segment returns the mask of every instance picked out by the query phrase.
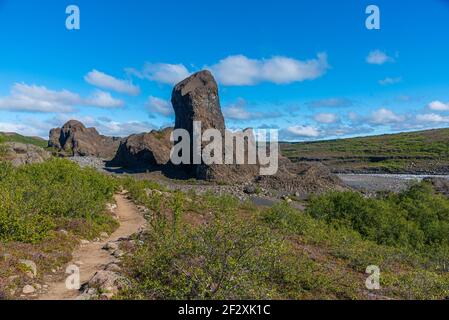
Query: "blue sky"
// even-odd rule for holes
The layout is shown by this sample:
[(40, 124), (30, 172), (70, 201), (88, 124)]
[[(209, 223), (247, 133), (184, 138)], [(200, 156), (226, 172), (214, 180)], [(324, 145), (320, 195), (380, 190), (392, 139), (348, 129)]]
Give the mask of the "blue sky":
[[(174, 119), (169, 101), (173, 85), (191, 73), (204, 69), (211, 70), (219, 83), (223, 111), (229, 128), (279, 128), (282, 139), (304, 141), (414, 130), (449, 126), (449, 0), (376, 0), (372, 1), (350, 0), (339, 1), (329, 0), (302, 1), (298, 0), (213, 0), (166, 1), (158, 0), (95, 0), (47, 1), (0, 0), (0, 131), (15, 131), (29, 135), (47, 136), (50, 128), (61, 125), (69, 119), (79, 119), (89, 126), (96, 126), (102, 134), (121, 136), (172, 125)], [(381, 30), (366, 30), (366, 6), (376, 4), (381, 9)], [(65, 8), (73, 3), (80, 8), (81, 30), (67, 30)]]

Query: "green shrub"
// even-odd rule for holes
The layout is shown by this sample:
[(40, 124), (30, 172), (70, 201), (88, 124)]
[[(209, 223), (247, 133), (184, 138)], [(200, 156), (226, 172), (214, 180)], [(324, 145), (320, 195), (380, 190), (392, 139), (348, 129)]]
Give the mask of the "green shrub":
[(9, 241), (36, 242), (48, 237), (49, 231), (60, 225), (66, 226), (78, 221), (77, 225), (84, 224), (84, 228), (78, 228), (82, 235), (91, 236), (98, 231), (111, 231), (115, 225), (113, 219), (103, 213), (106, 202), (111, 201), (116, 185), (114, 179), (89, 168), (82, 169), (71, 161), (59, 159), (53, 159), (44, 163), (23, 166), (16, 168), (6, 163), (0, 163), (0, 241)]
[(322, 196), (312, 198), (306, 212), (315, 218), (331, 224), (352, 228), (364, 238), (382, 244), (399, 247), (408, 247), (421, 250), (432, 244), (449, 245), (449, 200), (441, 195), (436, 194), (430, 185), (423, 183), (413, 186), (410, 190), (397, 194), (392, 194), (376, 198), (366, 198), (355, 192), (332, 192)]
[(250, 222), (241, 221), (234, 216), (217, 214), (209, 224), (198, 228), (191, 228), (185, 225), (179, 226), (177, 232), (173, 234), (171, 228), (149, 232), (145, 244), (124, 264), (134, 285), (130, 291), (124, 293), (124, 297), (131, 298), (160, 299), (215, 299), (270, 298), (272, 290), (263, 279), (269, 277), (270, 267), (274, 262), (279, 246), (267, 230)]

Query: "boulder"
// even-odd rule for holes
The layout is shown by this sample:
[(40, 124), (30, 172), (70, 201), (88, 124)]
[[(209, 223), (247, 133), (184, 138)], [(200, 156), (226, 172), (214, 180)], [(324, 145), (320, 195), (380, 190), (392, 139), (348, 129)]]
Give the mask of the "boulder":
[(153, 131), (149, 133), (145, 133), (132, 135), (122, 141), (112, 162), (114, 165), (126, 167), (146, 167), (151, 166), (164, 165), (168, 163), (170, 159), (171, 144), (170, 140), (170, 136), (173, 129), (171, 128), (167, 128), (160, 131)]
[(43, 162), (51, 157), (51, 154), (43, 149), (34, 145), (14, 142), (9, 142), (2, 144), (3, 150), (2, 155), (2, 159), (11, 162), (14, 166), (18, 166), (26, 164), (40, 163)]
[(128, 288), (130, 284), (128, 280), (124, 277), (112, 271), (103, 270), (96, 272), (94, 276), (89, 280), (88, 284), (88, 288), (94, 288), (101, 292), (107, 292), (115, 294), (120, 290)]
[(99, 134), (95, 128), (86, 128), (81, 122), (74, 120), (70, 120), (61, 128), (56, 128), (51, 130), (49, 136), (49, 142), (48, 146), (56, 149), (64, 154), (72, 156), (93, 156), (105, 159), (111, 159), (116, 153), (122, 139), (114, 137), (107, 137)]
[(23, 294), (31, 294), (35, 292), (36, 291), (34, 287), (30, 285), (25, 285), (22, 290)]

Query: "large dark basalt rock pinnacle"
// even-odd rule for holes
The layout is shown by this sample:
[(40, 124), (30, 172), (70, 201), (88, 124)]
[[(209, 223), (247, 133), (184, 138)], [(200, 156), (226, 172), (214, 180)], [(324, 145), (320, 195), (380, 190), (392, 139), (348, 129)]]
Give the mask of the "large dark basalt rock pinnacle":
[[(199, 71), (175, 86), (172, 95), (172, 103), (175, 113), (176, 118), (175, 123), (175, 129), (184, 129), (189, 132), (191, 139), (191, 152), (194, 152), (193, 147), (193, 123), (198, 120), (201, 124), (201, 131), (203, 132), (208, 129), (215, 129), (219, 130), (224, 138), (226, 129), (225, 122), (221, 109), (217, 83), (212, 74), (208, 71)], [(257, 174), (258, 165), (233, 165), (217, 164), (209, 165), (202, 163), (188, 166), (187, 167), (198, 179), (228, 181), (245, 181), (252, 180)], [(223, 151), (226, 149), (223, 144)], [(201, 146), (204, 147), (205, 143)]]
[(212, 74), (208, 71), (202, 71), (192, 75), (175, 86), (172, 95), (172, 103), (175, 113), (176, 118), (175, 123), (175, 129), (186, 129), (192, 136), (193, 130), (193, 121), (200, 121), (202, 126), (202, 130), (213, 128), (217, 129), (224, 133), (225, 129), (225, 123), (220, 104), (217, 84)]

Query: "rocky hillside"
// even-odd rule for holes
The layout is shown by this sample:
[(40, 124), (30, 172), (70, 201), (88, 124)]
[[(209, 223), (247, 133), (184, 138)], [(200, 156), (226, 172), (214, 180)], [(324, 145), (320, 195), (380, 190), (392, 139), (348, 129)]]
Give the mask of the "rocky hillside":
[(62, 128), (55, 128), (50, 131), (48, 146), (56, 149), (65, 154), (72, 156), (95, 156), (106, 159), (111, 159), (116, 153), (121, 141), (121, 138), (111, 137), (107, 137), (99, 134), (95, 128), (86, 128), (80, 121), (72, 120), (65, 124)]
[(294, 162), (320, 162), (331, 168), (332, 172), (363, 172), (378, 173), (382, 172), (389, 173), (428, 173), (447, 174), (449, 170), (449, 129), (437, 129), (433, 130), (394, 134), (327, 141), (296, 143), (281, 143), (282, 154)]

